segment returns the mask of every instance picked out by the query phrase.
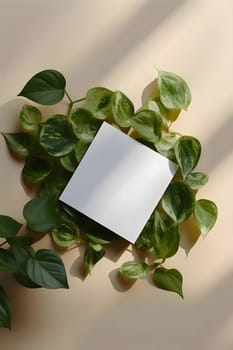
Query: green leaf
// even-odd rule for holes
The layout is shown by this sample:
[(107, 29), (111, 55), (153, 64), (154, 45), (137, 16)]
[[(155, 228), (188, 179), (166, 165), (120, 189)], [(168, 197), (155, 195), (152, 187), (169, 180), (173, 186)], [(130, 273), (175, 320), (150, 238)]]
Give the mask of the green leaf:
[(27, 266), (27, 273), (30, 279), (35, 283), (45, 288), (52, 289), (65, 288), (69, 288), (68, 284), (65, 270), (64, 265), (59, 255), (54, 251), (46, 249), (41, 249), (36, 252), (34, 257), (28, 259)]
[(119, 91), (117, 91), (113, 93), (112, 100), (112, 113), (115, 120), (117, 124), (121, 127), (129, 127), (130, 125), (130, 121), (129, 119), (133, 116), (134, 112), (134, 108), (133, 104), (126, 95)]
[(153, 111), (160, 116), (162, 120), (164, 125), (168, 125), (171, 121), (169, 117), (170, 111), (165, 108), (158, 97), (154, 98), (151, 98), (146, 101), (143, 107), (143, 110), (149, 110)]
[(61, 115), (55, 115), (47, 120), (41, 127), (40, 136), (40, 144), (45, 151), (49, 154), (53, 156), (57, 156), (58, 157), (63, 156), (69, 153), (73, 150), (75, 144), (75, 140), (70, 123), (65, 116)]
[(30, 137), (28, 134), (24, 133), (2, 133), (3, 137), (4, 137), (8, 147), (14, 154), (22, 156), (26, 156), (30, 154), (30, 146), (31, 142)]
[(26, 274), (18, 273), (17, 272), (14, 276), (17, 282), (21, 285), (27, 288), (35, 289), (36, 288), (40, 288), (42, 287), (32, 281), (31, 280)]
[(0, 285), (0, 327), (3, 328), (11, 328), (11, 309), (10, 305), (9, 300), (4, 292), (3, 288)]
[(92, 273), (91, 272), (95, 264), (105, 255), (105, 251), (102, 245), (100, 244), (95, 244), (89, 243), (89, 244), (85, 251), (84, 258), (84, 265), (88, 273)]
[(158, 75), (158, 84), (159, 96), (162, 103), (167, 109), (182, 109), (186, 110), (191, 102), (191, 92), (187, 84), (182, 78), (175, 74), (163, 71), (160, 71)]
[(93, 117), (92, 113), (88, 110), (83, 108), (78, 108), (71, 112), (72, 113), (70, 117), (70, 119), (75, 136), (81, 141), (85, 143), (91, 143), (98, 130), (101, 125), (101, 121), (94, 118)]
[(171, 160), (176, 160), (175, 155), (174, 147), (176, 142), (179, 137), (177, 134), (171, 133), (164, 131), (163, 131), (160, 139), (155, 143), (155, 147), (158, 153), (170, 159)]
[(59, 174), (50, 173), (52, 174), (48, 176), (42, 184), (40, 190), (40, 196), (55, 195), (53, 196), (59, 197), (62, 192), (67, 184), (69, 180), (69, 177), (64, 174)]
[(156, 258), (160, 258), (165, 259), (170, 257), (174, 255), (177, 251), (179, 247), (180, 238), (177, 224), (173, 222), (170, 217), (165, 214), (160, 213), (156, 211), (155, 214), (154, 228), (153, 243), (153, 247)]
[(162, 121), (159, 115), (152, 111), (148, 110), (143, 110), (134, 115), (135, 116), (130, 119), (130, 123), (131, 125), (141, 137), (150, 142), (154, 142), (158, 141), (161, 135), (162, 123)]
[(122, 264), (120, 268), (120, 274), (125, 277), (131, 279), (141, 279), (145, 277), (146, 277), (150, 267), (147, 263), (143, 262), (141, 263), (133, 261), (129, 261)]
[(181, 169), (184, 178), (195, 168), (199, 160), (201, 153), (201, 146), (200, 142), (196, 139), (190, 136), (181, 136), (177, 141), (175, 145), (175, 153), (177, 161)]
[(3, 272), (13, 273), (17, 271), (17, 265), (15, 260), (12, 254), (8, 251), (2, 248), (0, 248), (0, 271)]
[(43, 105), (52, 105), (57, 103), (63, 99), (65, 91), (65, 87), (66, 83), (64, 76), (59, 72), (55, 70), (45, 70), (38, 73), (31, 78), (26, 84), (22, 90), (17, 96), (23, 96), (35, 102), (39, 103)]
[(197, 190), (203, 186), (208, 182), (208, 175), (205, 174), (200, 172), (195, 172), (188, 174), (186, 178), (185, 177), (185, 181), (193, 190)]
[(98, 119), (105, 119), (111, 115), (111, 110), (112, 98), (113, 92), (105, 88), (101, 87), (96, 87), (91, 89), (87, 92), (86, 99), (86, 108), (91, 112), (92, 112), (93, 116)]
[(90, 145), (90, 144), (85, 143), (80, 141), (78, 141), (78, 142), (75, 146), (75, 150), (74, 148), (76, 158), (79, 163), (86, 152)]
[(12, 237), (16, 236), (22, 225), (15, 220), (8, 216), (2, 215), (0, 215), (0, 237), (9, 238), (7, 237)]
[(111, 242), (109, 241), (104, 239), (92, 234), (86, 233), (87, 238), (88, 237), (91, 242), (91, 243), (98, 244), (108, 244)]
[(189, 186), (182, 181), (171, 183), (165, 192), (162, 198), (161, 203), (162, 206), (165, 211), (172, 219), (178, 223), (185, 221), (191, 214), (193, 210), (195, 200), (194, 195), (192, 191)]
[(44, 232), (48, 231), (54, 227), (57, 223), (58, 219), (57, 206), (57, 197), (53, 195), (49, 195), (38, 198), (35, 198), (31, 200), (25, 205), (23, 210), (23, 214), (27, 222), (27, 226), (32, 230), (38, 232)]
[(60, 158), (61, 165), (68, 171), (72, 173), (74, 172), (77, 167), (78, 163), (76, 156), (74, 151), (73, 151), (68, 154)]
[(70, 221), (63, 222), (59, 223), (56, 227), (53, 228), (52, 233), (52, 237), (54, 242), (60, 247), (64, 248), (68, 248), (78, 243), (79, 241), (80, 234), (78, 226), (72, 222)]
[(135, 243), (136, 246), (139, 250), (144, 251), (151, 252), (153, 251), (152, 244), (152, 237), (154, 232), (153, 221), (151, 218), (146, 224), (143, 229)]
[(194, 212), (194, 216), (197, 224), (201, 232), (201, 234), (205, 236), (212, 228), (214, 225), (217, 219), (218, 211), (217, 207), (215, 203), (209, 200), (205, 199), (201, 199), (195, 202)]
[(23, 175), (26, 180), (32, 183), (37, 183), (42, 181), (43, 180), (50, 174), (51, 170), (49, 163), (44, 159), (29, 156), (26, 160), (22, 172)]
[(26, 130), (30, 132), (33, 132), (37, 130), (40, 123), (42, 119), (42, 117), (41, 113), (38, 108), (34, 107), (35, 106), (27, 105), (25, 104), (22, 109), (19, 116), (22, 127)]
[(167, 269), (163, 267), (160, 267), (155, 270), (152, 277), (153, 277), (153, 281), (156, 286), (161, 289), (170, 291), (174, 292), (178, 294), (183, 298), (182, 286), (183, 278), (181, 274), (178, 270), (174, 269)]

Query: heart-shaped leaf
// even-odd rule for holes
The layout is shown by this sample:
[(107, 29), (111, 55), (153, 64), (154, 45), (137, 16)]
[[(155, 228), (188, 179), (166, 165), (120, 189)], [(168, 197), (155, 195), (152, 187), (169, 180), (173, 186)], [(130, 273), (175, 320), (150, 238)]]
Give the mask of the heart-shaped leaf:
[(186, 82), (182, 78), (175, 74), (163, 71), (160, 71), (158, 75), (158, 84), (159, 96), (162, 103), (167, 109), (175, 109), (177, 110), (182, 109), (186, 110), (191, 102), (191, 92)]
[(117, 124), (122, 127), (129, 127), (130, 125), (130, 121), (129, 119), (133, 116), (134, 112), (134, 108), (133, 104), (126, 95), (119, 91), (117, 91), (113, 93), (112, 100), (112, 110), (113, 116)]
[(3, 328), (11, 328), (11, 309), (10, 305), (9, 300), (6, 295), (2, 287), (0, 285), (0, 327)]
[(91, 272), (94, 266), (105, 254), (105, 250), (101, 244), (97, 244), (89, 243), (89, 244), (85, 251), (84, 258), (84, 265), (88, 273), (92, 273)]
[(0, 248), (0, 271), (2, 272), (15, 273), (17, 270), (17, 265), (15, 260), (12, 254), (8, 251), (4, 249)]
[(105, 119), (110, 116), (112, 112), (111, 108), (112, 104), (112, 98), (113, 92), (105, 88), (101, 87), (96, 87), (91, 89), (87, 92), (86, 99), (86, 108), (90, 111), (91, 111), (94, 117), (98, 119)]
[(98, 130), (101, 125), (101, 121), (97, 119), (93, 118), (92, 113), (89, 111), (83, 108), (77, 108), (76, 110), (72, 111), (72, 113), (70, 117), (70, 120), (72, 125), (73, 131), (76, 137), (83, 142), (90, 143), (91, 143)]
[(135, 116), (130, 119), (130, 124), (136, 131), (139, 135), (147, 141), (151, 142), (155, 142), (158, 141), (161, 135), (162, 123), (162, 121), (159, 115), (152, 111), (148, 110), (143, 110), (134, 115)]
[(54, 251), (46, 249), (41, 249), (36, 252), (34, 257), (28, 259), (27, 266), (27, 273), (30, 279), (35, 283), (45, 288), (52, 289), (65, 288), (69, 288), (68, 284), (65, 270), (64, 265), (59, 255)]
[(25, 104), (22, 109), (19, 116), (22, 127), (26, 130), (30, 132), (33, 132), (37, 130), (40, 123), (42, 119), (42, 117), (41, 113), (38, 108), (34, 107), (35, 106), (27, 105)]
[(125, 277), (131, 279), (140, 279), (145, 278), (148, 272), (150, 267), (149, 266), (147, 263), (141, 262), (130, 261), (122, 264), (120, 268), (120, 274)]
[(185, 221), (191, 214), (193, 210), (195, 201), (194, 195), (190, 187), (181, 181), (177, 182), (171, 183), (165, 192), (162, 198), (161, 203), (162, 206), (165, 211), (172, 219), (178, 223)]
[(22, 156), (26, 156), (30, 154), (30, 150), (31, 140), (29, 135), (25, 133), (2, 133), (3, 136), (9, 148), (14, 154)]
[(184, 178), (195, 168), (199, 160), (201, 153), (201, 145), (199, 141), (197, 139), (190, 136), (181, 136), (177, 141), (175, 145), (175, 153), (177, 161), (181, 169)]
[(43, 180), (50, 174), (51, 170), (49, 163), (44, 159), (29, 156), (26, 160), (22, 172), (23, 175), (26, 180), (32, 183), (37, 183), (42, 181)]
[(47, 120), (41, 127), (40, 136), (40, 144), (44, 150), (48, 153), (53, 156), (57, 156), (58, 157), (63, 156), (69, 153), (73, 150), (76, 141), (74, 137), (72, 129), (70, 124), (66, 117), (62, 115), (55, 115)]
[(193, 190), (197, 190), (203, 186), (208, 182), (208, 175), (205, 174), (200, 172), (195, 172), (188, 174), (186, 178), (185, 177), (185, 181)]
[(43, 105), (52, 105), (57, 103), (64, 98), (65, 88), (66, 82), (64, 76), (59, 72), (55, 70), (45, 70), (38, 73), (31, 78), (26, 84), (18, 96), (23, 96), (35, 102), (39, 103)]
[(0, 215), (0, 237), (9, 238), (7, 237), (12, 237), (16, 236), (22, 225), (12, 218), (8, 216), (2, 215)]
[(195, 202), (194, 213), (195, 219), (198, 226), (201, 232), (201, 234), (205, 236), (212, 228), (214, 225), (217, 219), (218, 211), (217, 207), (215, 203), (209, 200), (205, 199), (201, 199)]
[(52, 231), (52, 237), (54, 242), (60, 247), (64, 248), (68, 248), (79, 242), (79, 238), (80, 234), (78, 226), (70, 220), (71, 221), (62, 222), (57, 225)]
[(181, 274), (178, 270), (174, 269), (167, 269), (163, 267), (160, 267), (155, 270), (153, 274), (153, 281), (154, 283), (158, 288), (170, 291), (177, 293), (183, 298), (182, 286), (183, 278)]

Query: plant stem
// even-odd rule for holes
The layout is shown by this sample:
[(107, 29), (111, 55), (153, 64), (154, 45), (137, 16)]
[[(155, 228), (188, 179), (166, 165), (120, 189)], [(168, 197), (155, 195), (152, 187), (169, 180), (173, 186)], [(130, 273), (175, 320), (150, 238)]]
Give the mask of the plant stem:
[(70, 103), (74, 103), (73, 102), (67, 91), (65, 89), (65, 94), (68, 99)]
[(74, 104), (85, 100), (86, 99), (84, 96), (83, 98), (77, 99), (71, 102)]

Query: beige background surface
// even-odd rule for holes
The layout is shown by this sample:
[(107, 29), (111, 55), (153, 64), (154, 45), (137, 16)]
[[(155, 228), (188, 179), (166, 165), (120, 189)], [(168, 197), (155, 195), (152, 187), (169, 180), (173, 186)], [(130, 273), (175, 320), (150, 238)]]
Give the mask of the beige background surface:
[[(196, 349), (215, 350), (233, 350), (233, 245), (232, 212), (233, 110), (232, 88), (233, 66), (233, 0), (66, 0), (29, 1), (23, 0), (0, 0), (0, 73), (1, 78), (0, 93), (0, 131), (13, 131), (17, 114), (24, 101), (15, 97), (27, 80), (35, 73), (46, 68), (59, 69), (66, 76), (70, 93), (75, 98), (82, 97), (88, 88), (99, 85), (124, 91), (139, 107), (143, 88), (155, 78), (155, 67), (180, 74), (188, 83), (193, 93), (193, 101), (189, 111), (181, 116), (175, 127), (183, 133), (193, 135), (200, 139), (203, 145), (202, 158), (198, 169), (210, 175), (210, 181), (199, 193), (199, 198), (210, 198), (218, 204), (219, 218), (215, 227), (205, 240), (199, 239), (186, 258), (185, 250), (181, 247), (177, 256), (169, 260), (167, 266), (178, 268), (184, 275), (184, 302), (175, 294), (158, 290), (145, 281), (139, 281), (128, 290), (118, 283), (115, 269), (123, 262), (130, 259), (130, 253), (126, 252), (115, 262), (113, 253), (104, 258), (95, 268), (92, 276), (83, 281), (78, 276), (79, 250), (74, 250), (63, 256), (69, 275), (70, 291), (25, 290), (4, 276), (0, 277), (12, 301), (13, 317), (12, 331), (0, 330), (0, 347), (5, 350), (96, 349), (129, 349), (192, 350)], [(0, 143), (1, 172), (0, 193), (0, 212), (22, 221), (21, 209), (28, 197), (20, 182), (21, 162), (12, 161), (2, 139)], [(48, 247), (48, 240), (43, 240), (39, 246)], [(52, 113), (52, 107), (46, 113)]]

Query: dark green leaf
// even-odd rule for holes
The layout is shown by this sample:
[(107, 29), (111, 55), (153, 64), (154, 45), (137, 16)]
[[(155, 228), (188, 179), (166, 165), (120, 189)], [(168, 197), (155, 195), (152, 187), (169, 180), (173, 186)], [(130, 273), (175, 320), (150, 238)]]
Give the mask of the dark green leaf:
[(16, 236), (22, 225), (15, 220), (8, 216), (2, 215), (0, 215), (0, 237), (9, 238), (7, 237), (12, 237)]
[(184, 178), (195, 168), (199, 160), (201, 152), (201, 146), (200, 142), (196, 139), (190, 136), (181, 136), (177, 141), (175, 145), (175, 153), (177, 161), (181, 169)]
[(8, 251), (2, 248), (0, 248), (0, 271), (4, 272), (13, 273), (17, 271), (17, 265), (15, 260), (12, 254)]
[(76, 110), (72, 111), (72, 115), (71, 113), (70, 119), (75, 136), (81, 141), (87, 143), (91, 143), (99, 128), (101, 124), (100, 120), (95, 119), (90, 111), (83, 108), (77, 108)]
[(26, 84), (18, 96), (23, 96), (35, 102), (39, 103), (43, 105), (52, 105), (57, 103), (64, 98), (65, 88), (66, 82), (64, 76), (59, 72), (55, 70), (45, 70), (38, 73), (31, 78)]
[(130, 119), (130, 123), (131, 125), (141, 137), (150, 142), (154, 142), (158, 141), (161, 135), (162, 123), (162, 121), (159, 115), (152, 111), (148, 110), (143, 110), (134, 115), (135, 116)]
[(64, 265), (59, 255), (54, 251), (46, 249), (38, 250), (32, 258), (29, 258), (27, 265), (27, 273), (30, 279), (35, 283), (45, 288), (51, 289), (64, 288), (69, 288), (68, 284), (65, 270)]
[(179, 137), (177, 134), (171, 133), (164, 131), (163, 131), (160, 139), (155, 143), (155, 147), (157, 151), (158, 152), (162, 155), (170, 159), (171, 160), (175, 160), (175, 154), (174, 147), (176, 142)]
[(88, 273), (92, 273), (91, 272), (95, 264), (105, 255), (105, 251), (102, 245), (100, 244), (95, 244), (89, 243), (88, 247), (86, 249), (84, 256), (84, 265)]
[(154, 232), (153, 221), (154, 220), (149, 220), (144, 227), (138, 238), (135, 243), (136, 246), (139, 250), (144, 251), (152, 252), (152, 237)]
[(57, 226), (53, 228), (52, 233), (52, 237), (54, 242), (60, 247), (64, 248), (68, 248), (78, 243), (80, 234), (78, 226), (70, 220), (69, 221), (67, 220), (66, 222), (62, 222), (57, 225)]
[(52, 195), (49, 195), (38, 198), (34, 198), (25, 205), (23, 210), (23, 214), (27, 222), (27, 226), (32, 230), (38, 232), (45, 232), (53, 228), (56, 224), (58, 219), (57, 206), (57, 200), (56, 196)]
[(15, 257), (19, 273), (26, 274), (27, 268), (27, 262), (29, 258), (33, 257), (35, 253), (33, 249), (30, 245), (26, 244), (22, 241), (19, 240), (19, 241), (16, 240), (15, 242), (11, 242), (11, 244), (14, 256)]
[(73, 151), (68, 154), (60, 158), (60, 161), (62, 165), (64, 168), (65, 169), (70, 172), (73, 173), (77, 167), (78, 163), (77, 158), (76, 160), (75, 152)]
[(24, 133), (2, 133), (3, 137), (4, 137), (8, 147), (9, 147), (10, 151), (11, 151), (17, 155), (24, 156), (26, 156), (30, 154), (30, 146), (31, 142), (30, 137), (28, 134)]
[(134, 108), (133, 104), (126, 95), (119, 91), (117, 91), (113, 93), (112, 100), (112, 110), (113, 116), (117, 124), (122, 127), (129, 127), (130, 123), (129, 119), (133, 116), (134, 112)]
[(18, 273), (17, 272), (14, 276), (17, 282), (21, 285), (27, 288), (40, 288), (42, 287), (32, 281), (31, 280), (26, 274)]
[(48, 153), (53, 156), (63, 156), (66, 154), (70, 153), (73, 149), (75, 145), (75, 140), (70, 123), (65, 116), (61, 115), (55, 115), (47, 120), (41, 127), (40, 136), (40, 144), (44, 150)]
[(153, 281), (156, 286), (161, 289), (171, 291), (177, 293), (183, 298), (182, 286), (183, 278), (179, 271), (175, 269), (167, 269), (163, 267), (160, 267), (155, 270), (153, 274)]
[(3, 288), (0, 285), (0, 327), (3, 328), (11, 328), (11, 309), (10, 305), (9, 300), (4, 292)]
[(29, 156), (26, 160), (22, 172), (23, 175), (26, 180), (32, 183), (37, 183), (42, 181), (43, 180), (50, 174), (51, 170), (49, 163), (45, 160), (40, 158), (32, 157)]
[(23, 128), (28, 131), (33, 132), (37, 130), (42, 118), (41, 112), (36, 107), (28, 105), (24, 105), (20, 113), (20, 121)]
[(86, 108), (90, 111), (91, 111), (94, 117), (98, 119), (105, 119), (111, 115), (111, 110), (112, 96), (113, 92), (105, 88), (101, 87), (96, 87), (91, 89), (87, 92), (86, 99)]
[(80, 162), (82, 158), (86, 152), (90, 145), (86, 143), (79, 141), (76, 145), (74, 151), (75, 151), (75, 155), (78, 162)]
[(191, 214), (193, 210), (195, 200), (194, 195), (192, 191), (188, 185), (181, 181), (179, 181), (170, 184), (163, 196), (161, 202), (162, 206), (165, 211), (172, 219), (178, 223), (185, 221)]
[(214, 225), (217, 219), (218, 211), (217, 207), (215, 203), (209, 200), (205, 199), (201, 199), (195, 202), (194, 213), (195, 219), (198, 226), (201, 232), (201, 234), (205, 236), (212, 228)]
[(69, 180), (69, 177), (64, 174), (57, 175), (52, 173), (49, 177), (48, 176), (42, 184), (42, 185), (40, 189), (40, 196), (53, 195), (57, 196), (58, 198), (60, 194), (61, 194)]
[(145, 278), (149, 270), (149, 265), (143, 262), (141, 263), (133, 261), (129, 261), (122, 264), (120, 268), (120, 274), (125, 277), (131, 279), (140, 279)]
[(87, 238), (88, 237), (91, 242), (91, 243), (98, 244), (108, 244), (111, 242), (102, 238), (92, 234), (86, 233)]
[(208, 182), (208, 175), (205, 174), (200, 172), (195, 172), (188, 174), (185, 180), (185, 181), (193, 190), (197, 190), (203, 186)]
[(158, 84), (159, 96), (162, 103), (167, 109), (182, 109), (186, 110), (191, 102), (191, 92), (187, 84), (182, 78), (175, 74), (163, 71), (160, 71), (158, 75)]

